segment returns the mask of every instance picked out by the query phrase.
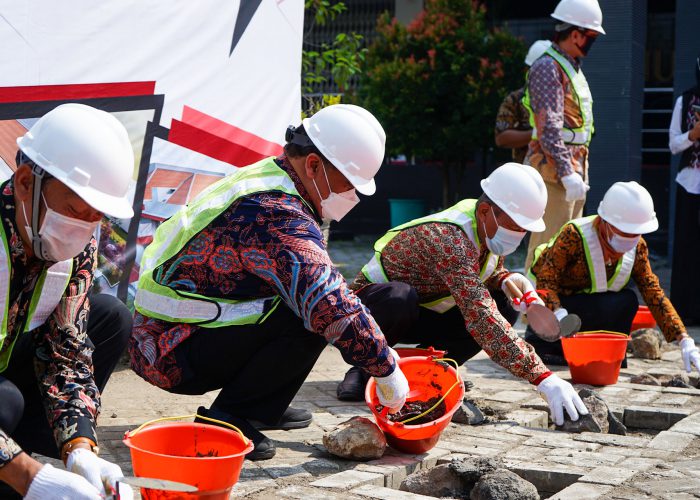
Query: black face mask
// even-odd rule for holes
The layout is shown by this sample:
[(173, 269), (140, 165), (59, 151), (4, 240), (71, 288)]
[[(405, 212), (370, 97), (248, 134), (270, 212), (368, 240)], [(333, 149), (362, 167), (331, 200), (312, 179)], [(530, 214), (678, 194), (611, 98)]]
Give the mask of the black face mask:
[(584, 56), (588, 56), (587, 55), (595, 41), (596, 41), (596, 38), (585, 35), (585, 41), (583, 45), (577, 45), (577, 46)]

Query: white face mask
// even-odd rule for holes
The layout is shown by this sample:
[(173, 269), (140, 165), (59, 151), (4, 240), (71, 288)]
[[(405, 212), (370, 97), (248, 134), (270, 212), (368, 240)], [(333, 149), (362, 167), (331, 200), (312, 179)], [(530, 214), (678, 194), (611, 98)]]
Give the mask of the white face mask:
[(341, 193), (332, 192), (325, 168), (322, 162), (322, 166), (329, 190), (330, 194), (326, 199), (323, 199), (314, 180), (314, 185), (321, 200), (321, 215), (323, 219), (330, 219), (335, 221), (339, 221), (360, 202), (360, 198), (356, 195), (355, 188)]
[(639, 235), (631, 237), (624, 237), (615, 233), (610, 229), (610, 236), (608, 240), (610, 245), (614, 251), (621, 254), (629, 251), (636, 247), (640, 239)]
[[(89, 242), (100, 221), (89, 222), (69, 217), (54, 211), (48, 206), (42, 193), (42, 200), (47, 209), (39, 231), (41, 241), (42, 255), (36, 255), (41, 259), (53, 262), (58, 262), (70, 259), (80, 254)], [(30, 226), (25, 226), (29, 238), (33, 238), (33, 232)], [(22, 207), (24, 213), (25, 221), (30, 221), (27, 217), (25, 207), (23, 202)]]
[(518, 231), (511, 230), (498, 225), (498, 222), (491, 206), (491, 213), (497, 226), (497, 230), (495, 234), (492, 238), (488, 237), (485, 225), (485, 222), (482, 222), (485, 238), (487, 248), (494, 254), (498, 256), (505, 256), (511, 254), (516, 250), (526, 233)]

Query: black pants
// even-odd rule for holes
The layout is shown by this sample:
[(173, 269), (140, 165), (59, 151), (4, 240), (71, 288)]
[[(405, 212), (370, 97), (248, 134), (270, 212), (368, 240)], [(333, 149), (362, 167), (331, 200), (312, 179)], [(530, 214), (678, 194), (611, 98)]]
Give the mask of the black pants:
[(697, 285), (700, 274), (700, 225), (700, 195), (690, 194), (682, 187), (678, 185), (677, 192), (675, 230), (670, 299), (683, 321), (689, 324), (700, 324), (700, 294), (696, 290)]
[[(59, 459), (59, 452), (46, 416), (43, 404), (43, 396), (39, 391), (33, 366), (34, 352), (33, 334), (29, 331), (18, 338), (14, 347), (8, 368), (0, 374), (0, 427), (7, 433), (27, 452), (33, 452)], [(95, 381), (99, 389), (103, 390), (121, 355), (124, 350), (132, 329), (132, 316), (128, 309), (117, 299), (111, 296), (102, 294), (92, 294), (90, 298), (90, 311), (87, 325), (88, 341), (94, 346), (93, 359)], [(0, 499), (5, 492), (0, 481)]]
[[(426, 348), (431, 346), (448, 352), (449, 357), (456, 360), (460, 365), (480, 352), (482, 348), (466, 330), (465, 320), (459, 308), (455, 307), (443, 313), (438, 313), (419, 306), (416, 292), (411, 286), (401, 283), (394, 283), (391, 296), (379, 301), (377, 295), (381, 295), (380, 284), (367, 285), (359, 291), (358, 295), (377, 321), (391, 346), (400, 343), (416, 344), (420, 347)], [(519, 313), (510, 306), (507, 298), (501, 290), (490, 292), (502, 316), (512, 325), (517, 320)]]
[[(323, 336), (308, 331), (301, 320), (283, 302), (262, 324), (207, 329), (203, 328), (175, 349), (178, 365), (183, 369), (185, 381), (170, 391), (181, 394), (200, 394), (217, 389), (222, 389), (211, 407), (238, 417), (260, 421), (272, 425), (277, 423), (307, 377), (327, 343)], [(371, 309), (380, 302), (393, 305), (393, 311), (406, 311), (393, 317), (389, 314), (383, 318), (387, 325), (393, 323), (395, 328), (405, 328), (408, 323), (405, 319), (410, 313), (405, 302), (400, 300), (413, 289), (400, 283), (391, 283), (377, 286), (362, 302)], [(385, 332), (391, 334), (393, 328), (388, 326)]]
[[(611, 292), (588, 294), (576, 294), (569, 296), (560, 296), (561, 306), (571, 313), (577, 314), (581, 319), (581, 331), (605, 330), (629, 334), (634, 317), (638, 309), (638, 299), (633, 290), (626, 288), (618, 292)], [(550, 355), (563, 356), (561, 341), (549, 342), (543, 340), (536, 336), (528, 325), (525, 340), (533, 346), (539, 355)]]

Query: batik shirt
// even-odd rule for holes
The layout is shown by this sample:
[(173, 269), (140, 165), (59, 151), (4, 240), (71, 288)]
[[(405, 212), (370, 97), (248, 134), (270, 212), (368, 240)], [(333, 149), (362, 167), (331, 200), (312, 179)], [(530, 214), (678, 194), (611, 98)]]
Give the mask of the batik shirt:
[[(507, 130), (517, 130), (522, 131), (531, 130), (529, 123), (529, 113), (522, 103), (524, 89), (521, 88), (508, 94), (500, 106), (498, 112), (496, 120), (495, 131), (496, 135)], [(528, 150), (527, 146), (512, 149), (512, 160), (518, 163), (523, 163), (525, 157)]]
[[(93, 238), (82, 253), (73, 259), (73, 268), (68, 287), (56, 309), (43, 325), (28, 333), (23, 334), (33, 336), (34, 364), (38, 388), (43, 396), (48, 421), (53, 429), (56, 442), (59, 448), (67, 441), (77, 437), (87, 437), (96, 442), (95, 421), (99, 410), (100, 400), (99, 392), (93, 377), (92, 354), (93, 349), (87, 335), (87, 319), (89, 311), (88, 291), (92, 284), (96, 261), (96, 242)], [(12, 342), (24, 329), (30, 302), (38, 278), (48, 263), (34, 258), (29, 258), (25, 252), (15, 221), (15, 208), (13, 178), (0, 186), (0, 216), (7, 239), (11, 262), (10, 273), (9, 310), (7, 318), (7, 336), (0, 347), (0, 354), (9, 349)], [(20, 447), (0, 428), (0, 468), (21, 452)]]
[[(246, 299), (279, 296), (287, 307), (303, 320), (306, 329), (320, 335), (340, 350), (347, 363), (364, 368), (372, 376), (385, 376), (393, 371), (394, 362), (378, 325), (352, 291), (329, 257), (322, 235), (317, 214), (298, 197), (275, 191), (255, 194), (237, 200), (170, 259), (161, 265), (162, 271), (153, 275), (162, 276), (160, 284), (206, 296), (231, 299)], [(174, 351), (183, 342), (202, 329), (194, 325), (162, 321), (136, 313), (133, 333), (129, 345), (132, 367), (144, 379), (162, 388), (172, 388), (183, 382), (183, 368), (179, 366)], [(275, 161), (290, 177), (300, 195), (308, 201), (309, 196), (292, 167), (283, 156)]]
[[(533, 273), (537, 279), (537, 287), (546, 291), (542, 297), (548, 307), (554, 311), (561, 307), (560, 296), (569, 296), (576, 293), (581, 293), (592, 286), (581, 235), (573, 224), (565, 224), (553, 245), (544, 250), (532, 268)], [(648, 257), (648, 246), (642, 237), (637, 246), (631, 276), (668, 342), (674, 341), (678, 335), (686, 331), (681, 319), (661, 287), (658, 278), (652, 271)], [(605, 264), (607, 280), (613, 277), (617, 264), (617, 260)]]
[[(564, 143), (561, 132), (563, 127), (576, 128), (583, 124), (583, 117), (571, 82), (562, 68), (551, 56), (545, 54), (534, 62), (529, 72), (527, 84), (538, 138), (530, 142), (525, 162), (538, 170), (546, 182), (557, 183), (562, 177), (578, 171), (587, 180), (588, 158), (588, 147), (584, 145), (568, 145)], [(553, 43), (552, 48), (568, 60), (575, 69), (579, 69), (579, 62), (564, 52), (557, 44)]]
[[(551, 373), (541, 361), (532, 347), (521, 339), (499, 312), (488, 288), (498, 290), (502, 281), (509, 273), (503, 266), (501, 257), (493, 274), (485, 283), (479, 278), (480, 270), (488, 253), (485, 248), (476, 248), (463, 231), (452, 223), (431, 222), (407, 228), (399, 232), (382, 250), (382, 265), (389, 280), (410, 284), (416, 291), (422, 304), (452, 295), (464, 318), (466, 327), (465, 335), (470, 334), (492, 359), (515, 375), (536, 384)], [(360, 272), (352, 285), (352, 289), (358, 289), (370, 283)]]

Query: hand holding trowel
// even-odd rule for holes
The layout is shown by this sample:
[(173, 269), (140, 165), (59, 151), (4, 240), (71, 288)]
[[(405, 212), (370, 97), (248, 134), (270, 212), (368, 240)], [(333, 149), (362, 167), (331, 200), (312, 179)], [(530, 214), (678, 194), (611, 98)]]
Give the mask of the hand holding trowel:
[(545, 306), (543, 302), (528, 279), (521, 274), (513, 273), (505, 279), (502, 285), (502, 289), (512, 301), (515, 308), (528, 315), (528, 321), (533, 331), (541, 338), (548, 341), (554, 341), (560, 338), (561, 334), (560, 324), (553, 312)]

